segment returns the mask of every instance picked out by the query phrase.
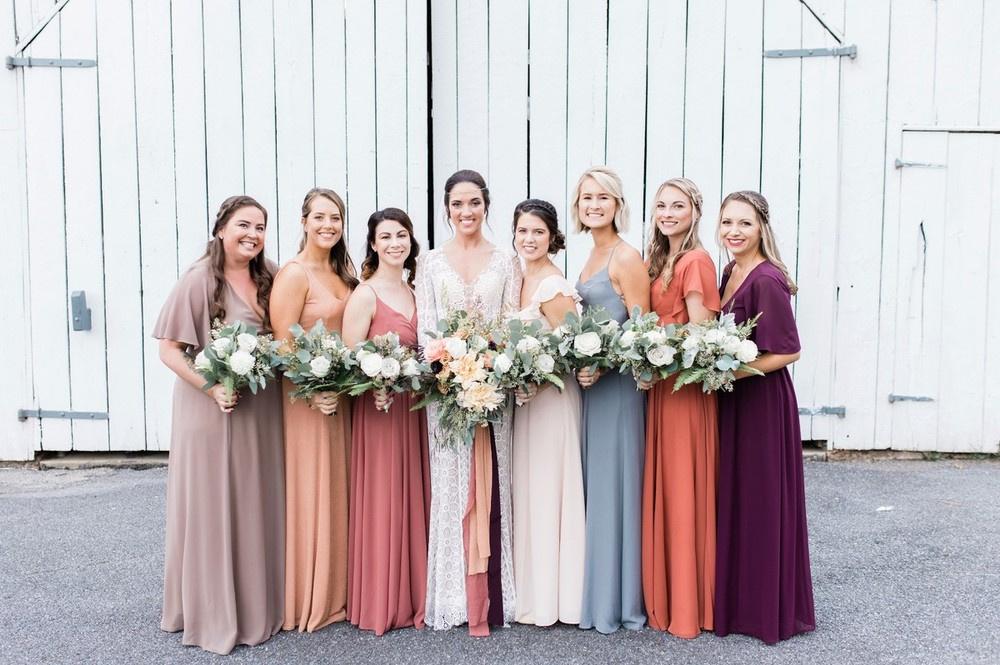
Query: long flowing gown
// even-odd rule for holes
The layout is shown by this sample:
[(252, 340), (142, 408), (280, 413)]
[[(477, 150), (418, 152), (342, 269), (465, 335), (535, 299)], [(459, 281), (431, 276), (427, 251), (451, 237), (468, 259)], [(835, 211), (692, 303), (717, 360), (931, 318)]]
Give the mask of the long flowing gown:
[[(786, 367), (766, 375), (737, 380), (733, 392), (719, 395), (720, 468), (718, 489), (717, 572), (715, 603), (715, 633), (721, 636), (734, 632), (755, 636), (770, 644), (816, 628), (807, 535), (801, 437), (796, 397), (789, 372)], [(766, 260), (751, 271), (722, 310), (734, 313), (737, 324), (761, 313), (752, 337), (761, 351), (790, 355), (801, 348), (790, 302), (790, 291), (780, 270)], [(723, 293), (730, 274), (728, 268), (720, 286)]]
[[(531, 400), (514, 411), (512, 496), (514, 516), (513, 525), (514, 570), (516, 590), (516, 622), (546, 626), (557, 622), (579, 624), (582, 595), (585, 534), (585, 517), (580, 446), (582, 408), (580, 390), (572, 376), (565, 376), (563, 392), (551, 386), (541, 391)], [(524, 321), (539, 320), (546, 331), (552, 329), (540, 309), (540, 305), (562, 294), (579, 302), (579, 296), (571, 284), (560, 275), (551, 275), (540, 282), (528, 306), (517, 314)]]
[[(594, 628), (603, 633), (611, 633), (622, 627), (638, 631), (645, 623), (641, 578), (641, 504), (644, 440), (645, 394), (638, 391), (631, 375), (607, 371), (592, 387), (583, 391), (583, 427), (582, 448), (586, 513), (585, 575), (580, 628)], [(615, 290), (606, 266), (588, 280), (577, 284), (583, 306), (603, 306), (620, 323), (628, 319), (627, 307)]]
[[(286, 499), (286, 515), (287, 525), (284, 629), (311, 632), (346, 618), (350, 420), (351, 403), (343, 396), (335, 414), (326, 416), (303, 400), (292, 402), (287, 395), (295, 387), (286, 380), (284, 384), (285, 450), (287, 490)], [(321, 319), (326, 329), (340, 331), (346, 299), (337, 298), (305, 265), (298, 264), (307, 274), (309, 287), (299, 323), (305, 330), (309, 330)]]
[[(161, 628), (167, 632), (184, 631), (182, 643), (227, 655), (237, 644), (257, 645), (281, 629), (284, 552), (281, 386), (271, 385), (254, 395), (245, 390), (232, 413), (222, 413), (212, 398), (180, 378), (174, 388), (170, 456), (167, 485), (167, 514), (164, 588)], [(208, 262), (198, 261), (181, 277), (162, 309), (152, 337), (185, 343), (192, 358), (210, 342), (210, 305), (216, 284)], [(241, 321), (261, 329), (261, 317), (227, 284), (224, 293), (225, 322)]]
[[(425, 623), (435, 629), (446, 629), (469, 621), (463, 529), (463, 518), (467, 508), (472, 464), (471, 446), (448, 447), (437, 444), (438, 426), (437, 409), (432, 405), (427, 408), (431, 477), (431, 510), (429, 536), (427, 597)], [(495, 249), (488, 262), (473, 281), (467, 282), (452, 268), (442, 249), (435, 249), (418, 257), (416, 289), (420, 344), (427, 344), (426, 329), (436, 329), (436, 323), (455, 310), (475, 311), (487, 321), (499, 320), (517, 310), (521, 281), (520, 265), (517, 259)], [(490, 579), (490, 624), (507, 623), (514, 620), (515, 592), (511, 538), (511, 413), (509, 408), (495, 428), (496, 481), (499, 487), (499, 580)], [(491, 565), (497, 552), (491, 551)]]
[[(696, 637), (701, 629), (712, 630), (715, 570), (716, 506), (716, 480), (718, 469), (718, 440), (716, 395), (703, 393), (700, 385), (689, 385), (674, 393), (672, 377), (654, 385), (649, 394), (646, 427), (646, 451), (644, 468), (642, 542), (643, 591), (650, 627), (684, 638)], [(717, 314), (720, 309), (714, 262), (705, 250), (695, 250), (682, 255), (675, 264), (672, 278), (665, 293), (661, 278), (651, 284), (651, 302), (661, 325), (689, 322), (685, 298), (692, 293), (701, 294), (704, 307)]]
[[(351, 623), (380, 635), (393, 628), (408, 626), (423, 627), (426, 597), (427, 540), (430, 499), (429, 465), (425, 413), (411, 410), (414, 401), (410, 393), (396, 394), (388, 412), (377, 411), (373, 395), (368, 393), (355, 400), (352, 430), (348, 605), (347, 614)], [(368, 333), (369, 338), (391, 332), (398, 333), (401, 344), (412, 347), (417, 343), (417, 311), (408, 318), (382, 301), (376, 293), (376, 308)]]

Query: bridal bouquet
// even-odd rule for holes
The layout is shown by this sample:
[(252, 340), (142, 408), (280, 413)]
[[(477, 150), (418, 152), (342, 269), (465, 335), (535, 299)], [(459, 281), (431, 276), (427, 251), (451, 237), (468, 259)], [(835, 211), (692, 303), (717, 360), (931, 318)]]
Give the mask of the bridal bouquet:
[(536, 320), (525, 322), (515, 318), (508, 321), (506, 329), (493, 335), (498, 350), (492, 360), (492, 368), (499, 385), (505, 389), (516, 389), (531, 384), (540, 385), (550, 382), (561, 390), (565, 387), (560, 375), (570, 372), (569, 362), (559, 352), (560, 338), (552, 332), (543, 330), (541, 322)]
[(486, 327), (480, 320), (463, 311), (456, 311), (438, 323), (438, 331), (428, 332), (432, 338), (423, 349), (424, 361), (429, 364), (432, 377), (423, 399), (413, 409), (435, 403), (439, 405), (437, 441), (440, 445), (453, 446), (461, 443), (472, 445), (474, 428), (498, 421), (506, 402), (506, 394), (494, 369), (494, 362), (498, 355), (489, 340)]
[(735, 323), (734, 314), (725, 314), (719, 318), (697, 323), (687, 323), (680, 329), (679, 338), (681, 354), (681, 368), (675, 381), (674, 392), (688, 384), (701, 383), (703, 391), (707, 393), (719, 390), (732, 391), (736, 371), (759, 375), (763, 373), (747, 365), (759, 356), (757, 346), (749, 337), (760, 315), (739, 325)]
[(607, 311), (601, 307), (589, 307), (580, 315), (570, 311), (566, 316), (563, 324), (555, 329), (554, 333), (559, 339), (558, 351), (572, 369), (578, 370), (586, 368), (593, 370), (600, 368), (606, 369), (612, 366), (609, 356), (612, 342), (621, 329), (617, 320), (611, 318)]
[(343, 392), (351, 375), (351, 370), (356, 364), (350, 349), (344, 344), (339, 334), (325, 329), (322, 321), (318, 321), (307, 333), (299, 324), (292, 325), (289, 330), (292, 337), (288, 351), (279, 356), (278, 362), (286, 378), (297, 386), (290, 394), (291, 400), (306, 399), (319, 392)]
[(677, 326), (673, 324), (663, 326), (659, 326), (659, 316), (655, 311), (643, 314), (637, 306), (631, 316), (622, 326), (622, 331), (612, 340), (609, 355), (610, 362), (619, 368), (620, 373), (630, 371), (636, 381), (651, 381), (663, 379), (680, 369), (680, 357), (676, 338)]
[[(429, 366), (419, 362), (413, 349), (400, 343), (399, 335), (391, 332), (359, 343), (353, 354), (357, 364), (348, 382), (347, 389), (351, 396), (356, 396), (368, 391), (379, 390), (390, 392), (421, 391), (421, 376), (431, 371)], [(383, 410), (388, 411), (388, 405)]]
[(274, 378), (273, 368), (275, 364), (275, 345), (270, 335), (258, 335), (257, 330), (241, 321), (225, 324), (216, 318), (211, 329), (211, 342), (197, 354), (194, 360), (194, 369), (206, 379), (203, 389), (207, 389), (221, 383), (231, 396), (247, 386), (253, 394), (266, 387), (267, 380)]

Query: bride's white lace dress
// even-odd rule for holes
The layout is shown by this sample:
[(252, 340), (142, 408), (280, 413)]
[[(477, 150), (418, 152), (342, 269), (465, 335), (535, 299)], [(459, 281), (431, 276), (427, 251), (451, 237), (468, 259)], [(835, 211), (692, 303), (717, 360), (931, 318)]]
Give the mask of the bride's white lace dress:
[[(431, 499), (425, 623), (435, 629), (447, 629), (467, 622), (466, 574), (462, 519), (467, 504), (472, 446), (446, 448), (436, 445), (437, 411), (435, 404), (427, 408), (430, 455)], [(518, 259), (496, 248), (486, 265), (472, 282), (466, 283), (449, 263), (440, 248), (418, 256), (416, 282), (419, 341), (422, 346), (429, 341), (425, 331), (436, 329), (437, 322), (455, 310), (476, 311), (487, 321), (504, 320), (518, 310), (522, 276)], [(504, 622), (514, 621), (515, 600), (511, 535), (511, 412), (510, 407), (495, 430), (501, 515), (501, 569)]]

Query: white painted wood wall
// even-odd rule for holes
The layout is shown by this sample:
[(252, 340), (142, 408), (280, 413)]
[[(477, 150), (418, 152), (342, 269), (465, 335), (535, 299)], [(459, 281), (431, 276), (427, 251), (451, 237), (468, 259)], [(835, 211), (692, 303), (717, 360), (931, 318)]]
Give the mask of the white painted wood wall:
[[(351, 248), (359, 259), (364, 221), (373, 209), (394, 204), (408, 209), (420, 229), (432, 223), (437, 244), (449, 236), (441, 202), (442, 183), (456, 168), (475, 168), (486, 175), (494, 201), (489, 223), (497, 243), (509, 243), (512, 206), (528, 195), (552, 200), (566, 224), (568, 199), (582, 169), (607, 162), (622, 174), (633, 213), (629, 242), (644, 245), (651, 197), (662, 180), (682, 173), (698, 182), (706, 196), (703, 242), (714, 248), (713, 224), (722, 195), (734, 189), (760, 189), (769, 199), (782, 253), (801, 287), (795, 306), (805, 352), (793, 372), (801, 407), (846, 407), (846, 416), (802, 416), (803, 436), (840, 448), (997, 452), (1000, 418), (995, 412), (1000, 356), (989, 331), (1000, 328), (1000, 242), (990, 231), (1000, 220), (1000, 53), (991, 36), (1000, 28), (1000, 3), (952, 0), (654, 0), (407, 0), (296, 2), (292, 0), (72, 0), (24, 54), (98, 59), (98, 69), (38, 69), (6, 71), (0, 91), (0, 147), (12, 237), (0, 249), (15, 275), (0, 305), (16, 315), (1, 335), (15, 367), (0, 380), (0, 459), (27, 459), (37, 450), (156, 450), (168, 447), (171, 375), (159, 363), (148, 333), (175, 276), (201, 252), (214, 209), (225, 195), (246, 190), (270, 210), (270, 255), (284, 261), (296, 249), (300, 197), (314, 182), (347, 193)], [(4, 44), (25, 36), (52, 4), (41, 0), (16, 0), (5, 7)], [(13, 420), (20, 407), (109, 411), (108, 422)], [(859, 57), (762, 58), (762, 50), (857, 45)], [(68, 294), (85, 289), (95, 318), (91, 332), (69, 331)], [(562, 263), (575, 278), (589, 248), (587, 237), (572, 234)], [(426, 50), (431, 50), (432, 142), (428, 136)], [(889, 402), (889, 394), (934, 399)], [(895, 167), (895, 159), (939, 167)]]

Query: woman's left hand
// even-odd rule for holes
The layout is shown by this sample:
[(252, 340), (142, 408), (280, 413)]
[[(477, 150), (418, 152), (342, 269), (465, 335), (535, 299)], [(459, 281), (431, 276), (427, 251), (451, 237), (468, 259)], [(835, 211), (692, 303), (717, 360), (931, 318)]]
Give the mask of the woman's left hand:
[(377, 410), (387, 413), (393, 402), (393, 396), (387, 389), (378, 389), (373, 392), (375, 406)]

